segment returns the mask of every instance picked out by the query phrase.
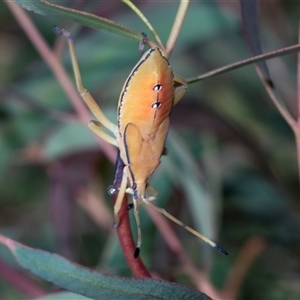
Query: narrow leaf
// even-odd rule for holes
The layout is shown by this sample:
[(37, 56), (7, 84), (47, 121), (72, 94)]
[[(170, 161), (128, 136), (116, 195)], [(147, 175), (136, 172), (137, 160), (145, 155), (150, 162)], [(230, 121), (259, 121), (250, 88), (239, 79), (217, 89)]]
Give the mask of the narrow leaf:
[(68, 20), (73, 21), (92, 28), (96, 29), (105, 30), (112, 33), (122, 36), (141, 41), (142, 37), (141, 33), (135, 31), (122, 25), (105, 18), (100, 17), (90, 13), (80, 11), (62, 6), (49, 2), (45, 0), (12, 0), (16, 3), (27, 10), (43, 15), (51, 16)]
[(7, 238), (3, 239), (5, 242), (23, 268), (30, 270), (34, 274), (39, 277), (74, 293), (95, 299), (112, 299), (116, 300), (120, 299), (124, 300), (129, 299), (170, 299), (209, 300), (210, 298), (204, 294), (190, 288), (180, 285), (161, 280), (147, 279), (130, 279), (118, 277), (114, 277), (106, 276), (73, 263), (58, 255), (37, 249), (33, 249), (22, 245)]
[[(258, 24), (258, 20), (257, 1), (255, 0), (241, 0), (241, 10), (244, 33), (248, 48), (251, 56), (255, 56), (259, 55), (263, 53), (259, 36)], [(261, 61), (256, 63), (263, 73), (266, 79), (270, 80), (270, 77), (266, 62), (265, 61)]]
[[(240, 0), (241, 2), (242, 18), (245, 37), (248, 45), (248, 48), (252, 56), (261, 55), (262, 53), (262, 49), (259, 37), (258, 23), (257, 0)], [(270, 77), (266, 62), (265, 61), (261, 61), (256, 64), (256, 71), (262, 82), (271, 99), (283, 117), (292, 129), (295, 128), (295, 120), (278, 94)]]

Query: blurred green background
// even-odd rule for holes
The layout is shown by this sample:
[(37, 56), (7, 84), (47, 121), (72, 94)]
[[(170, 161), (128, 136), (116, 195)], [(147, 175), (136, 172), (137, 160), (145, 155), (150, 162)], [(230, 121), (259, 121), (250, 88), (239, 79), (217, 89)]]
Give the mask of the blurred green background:
[[(230, 253), (228, 257), (222, 256), (178, 226), (173, 227), (191, 259), (199, 269), (207, 275), (216, 289), (236, 289), (236, 299), (300, 299), (299, 257), (299, 183), (295, 143), (293, 134), (270, 100), (253, 67), (249, 66), (189, 86), (188, 95), (174, 108), (171, 117), (171, 129), (167, 143), (168, 153), (150, 181), (159, 193), (158, 204), (201, 232), (219, 242)], [(78, 118), (63, 90), (4, 3), (0, 2), (0, 233), (27, 245), (60, 254), (83, 265), (114, 275), (131, 276), (112, 228), (112, 202), (105, 189), (113, 182), (114, 164), (105, 156), (95, 138)], [(112, 121), (116, 119), (116, 107), (121, 88), (132, 67), (140, 58), (137, 42), (56, 19), (31, 13), (30, 17), (50, 46), (63, 51), (63, 63), (73, 80), (67, 47), (50, 31), (53, 25), (65, 28), (73, 34), (84, 83)], [(238, 2), (200, 2), (192, 2), (170, 62), (173, 70), (182, 77), (189, 78), (242, 59), (249, 57), (243, 35)], [(264, 52), (281, 48), (297, 43), (299, 14), (298, 2), (274, 1), (260, 3), (260, 34)], [(171, 252), (146, 212), (141, 208), (142, 229), (144, 238), (141, 256), (150, 270), (162, 278), (193, 286), (191, 278), (185, 274), (175, 255)], [(293, 115), (297, 116), (296, 85), (296, 54), (267, 61), (271, 77), (281, 96)], [(148, 32), (147, 28), (130, 9), (121, 3), (102, 1), (66, 1), (64, 5), (92, 12), (130, 27), (139, 32)], [(163, 42), (167, 39), (178, 6), (177, 2), (149, 2), (137, 3), (158, 32)], [(29, 296), (5, 277), (5, 266), (23, 273), (1, 245), (0, 257), (3, 267), (0, 273), (0, 299), (25, 299)], [(23, 274), (46, 291), (54, 290), (50, 285)], [(231, 276), (236, 276), (235, 285), (228, 287)], [(88, 212), (87, 196), (92, 209)]]

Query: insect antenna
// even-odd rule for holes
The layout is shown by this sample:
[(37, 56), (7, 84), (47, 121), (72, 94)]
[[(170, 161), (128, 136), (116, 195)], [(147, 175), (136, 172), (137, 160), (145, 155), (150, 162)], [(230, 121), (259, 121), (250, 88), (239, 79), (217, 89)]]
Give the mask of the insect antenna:
[(162, 214), (166, 217), (172, 221), (185, 229), (202, 240), (210, 245), (214, 248), (219, 252), (225, 255), (229, 255), (227, 254), (229, 253), (220, 246), (208, 238), (182, 222), (169, 213), (163, 208), (157, 206), (150, 201), (146, 198), (142, 198), (143, 202), (155, 210)]

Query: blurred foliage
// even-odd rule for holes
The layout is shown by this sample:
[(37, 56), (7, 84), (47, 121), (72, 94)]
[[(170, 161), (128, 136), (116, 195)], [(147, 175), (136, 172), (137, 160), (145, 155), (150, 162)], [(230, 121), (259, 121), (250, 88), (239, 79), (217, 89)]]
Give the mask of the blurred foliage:
[[(162, 164), (150, 180), (159, 193), (158, 203), (187, 223), (216, 240), (231, 254), (227, 257), (223, 257), (180, 228), (175, 228), (193, 262), (209, 274), (214, 285), (219, 288), (223, 287), (239, 255), (245, 251), (245, 243), (252, 238), (261, 237), (265, 243), (256, 260), (251, 263), (238, 294), (238, 299), (300, 299), (299, 280), (300, 263), (298, 255), (300, 245), (299, 198), (299, 183), (296, 152), (293, 134), (268, 97), (252, 65), (191, 85), (186, 97), (175, 107), (171, 117), (171, 130), (167, 144), (169, 155), (162, 158)], [(130, 276), (115, 234), (108, 226), (100, 228), (81, 207), (76, 200), (81, 189), (92, 189), (112, 213), (112, 202), (105, 190), (113, 181), (113, 164), (106, 159), (90, 131), (76, 120), (70, 121), (63, 116), (74, 112), (64, 92), (10, 13), (5, 4), (0, 2), (0, 219), (1, 233), (28, 245), (61, 254), (77, 262), (107, 273)], [(195, 2), (191, 5), (170, 62), (174, 71), (183, 77), (188, 78), (248, 57), (241, 26), (238, 2)], [(73, 33), (84, 83), (110, 118), (115, 121), (117, 100), (124, 81), (139, 57), (137, 42), (49, 17), (29, 14), (48, 43), (54, 45), (57, 38), (50, 29), (55, 24)], [(278, 2), (260, 2), (260, 31), (264, 52), (280, 48), (296, 43), (298, 32), (298, 2)], [(141, 255), (148, 267), (166, 279), (192, 285), (190, 279), (185, 277), (175, 257), (166, 246), (146, 212), (141, 207), (141, 217), (144, 240)], [(267, 61), (272, 79), (292, 113), (296, 116), (296, 54)], [(79, 2), (80, 9), (92, 12), (125, 25), (139, 32), (147, 32), (145, 25), (122, 3), (101, 1)], [(138, 2), (139, 6), (155, 27), (162, 39), (166, 41), (178, 6), (177, 2)], [(23, 294), (0, 277), (0, 298), (26, 299)], [(71, 74), (69, 54), (64, 47), (63, 62)], [(0, 249), (0, 260), (11, 263), (4, 250)], [(72, 7), (72, 0), (64, 4)]]

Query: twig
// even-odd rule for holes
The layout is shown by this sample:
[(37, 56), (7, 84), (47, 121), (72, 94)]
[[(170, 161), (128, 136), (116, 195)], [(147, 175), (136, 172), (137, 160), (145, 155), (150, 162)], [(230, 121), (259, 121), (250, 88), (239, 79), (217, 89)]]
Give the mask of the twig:
[(170, 57), (173, 50), (178, 37), (184, 21), (190, 2), (189, 0), (181, 0), (180, 3), (175, 20), (174, 21), (169, 38), (167, 42), (166, 47), (167, 58), (169, 58)]
[(281, 49), (273, 51), (256, 56), (230, 64), (208, 72), (199, 76), (191, 78), (186, 80), (189, 84), (213, 77), (229, 71), (263, 60), (265, 60), (283, 55), (284, 55), (300, 51), (300, 44), (296, 44), (296, 45), (291, 46)]

